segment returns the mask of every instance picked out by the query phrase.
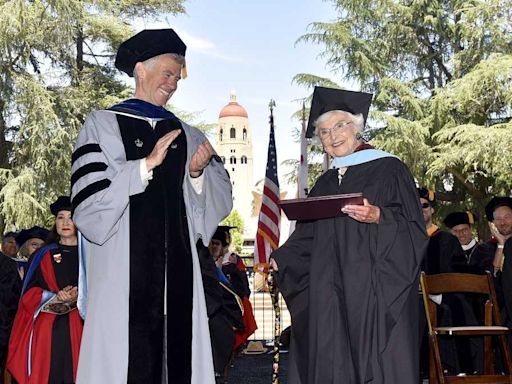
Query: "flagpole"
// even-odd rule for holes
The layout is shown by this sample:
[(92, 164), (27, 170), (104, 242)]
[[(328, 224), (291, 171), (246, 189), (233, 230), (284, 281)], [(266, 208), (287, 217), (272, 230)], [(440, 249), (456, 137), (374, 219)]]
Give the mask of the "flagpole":
[(297, 198), (303, 198), (307, 197), (308, 193), (308, 170), (307, 149), (307, 145), (306, 132), (307, 128), (306, 117), (306, 111), (305, 102), (303, 102), (302, 109), (302, 118), (301, 116), (302, 128), (300, 138), (300, 160), (298, 172), (298, 183)]
[[(279, 351), (281, 327), (281, 316), (279, 302), (279, 290), (275, 281), (275, 272), (270, 264), (269, 267), (269, 274), (267, 280), (268, 285), (274, 310), (274, 342), (272, 354), (273, 355), (272, 374), (272, 384), (279, 384), (279, 361), (280, 355)], [(273, 109), (276, 105), (274, 100), (272, 98), (269, 103), (270, 115), (270, 122), (271, 131), (274, 131), (274, 124)]]

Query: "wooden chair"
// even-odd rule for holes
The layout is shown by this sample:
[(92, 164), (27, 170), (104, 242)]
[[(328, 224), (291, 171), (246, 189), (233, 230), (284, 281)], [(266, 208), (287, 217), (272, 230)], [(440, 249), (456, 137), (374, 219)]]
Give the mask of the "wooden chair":
[[(429, 383), (447, 384), (452, 383), (484, 383), (488, 384), (501, 383), (512, 383), (512, 366), (511, 355), (507, 340), (507, 336), (511, 333), (511, 329), (502, 326), (494, 288), (494, 284), (491, 274), (481, 275), (457, 273), (449, 273), (433, 275), (426, 275), (422, 271), (420, 279), (423, 300), (427, 321), (429, 341)], [(483, 375), (450, 376), (444, 373), (439, 351), (439, 337), (444, 335), (454, 337), (483, 336), (484, 342), (484, 354)], [(435, 303), (429, 299), (429, 295), (447, 294), (449, 293), (477, 293), (486, 295), (487, 299), (484, 312), (484, 324), (477, 326), (438, 327), (436, 323), (437, 314)], [(503, 360), (505, 373), (495, 372), (494, 355), (492, 340), (493, 336), (497, 338)]]
[(4, 384), (11, 384), (11, 376), (9, 372), (8, 372), (6, 368), (3, 373), (4, 379)]

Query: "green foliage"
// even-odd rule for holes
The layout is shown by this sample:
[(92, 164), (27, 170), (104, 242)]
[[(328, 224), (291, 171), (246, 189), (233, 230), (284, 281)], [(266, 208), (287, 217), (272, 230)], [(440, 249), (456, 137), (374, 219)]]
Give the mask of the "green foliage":
[[(309, 87), (323, 83), (351, 82), (359, 84), (362, 90), (375, 93), (367, 135), (371, 137), (374, 145), (398, 155), (410, 168), (419, 184), (436, 190), (441, 200), (438, 212), (443, 214), (456, 209), (473, 209), (483, 218), (483, 208), (492, 195), (510, 195), (512, 180), (510, 173), (512, 158), (504, 155), (510, 152), (512, 140), (511, 122), (512, 96), (512, 0), (422, 0), (416, 1), (392, 0), (332, 0), (337, 15), (333, 22), (313, 22), (308, 33), (297, 40), (321, 45), (325, 48), (320, 56), (339, 78), (331, 80), (301, 73), (294, 78), (296, 83)], [(479, 234), (484, 236), (487, 231), (485, 220), (479, 222)]]
[(216, 126), (216, 123), (208, 123), (202, 120), (197, 121), (200, 118), (201, 112), (190, 112), (177, 109), (172, 106), (168, 106), (171, 111), (179, 118), (186, 123), (199, 129), (203, 132), (208, 135), (212, 135)]
[(230, 214), (219, 224), (222, 225), (236, 227), (230, 230), (231, 238), (231, 246), (237, 254), (241, 254), (242, 250), (243, 242), (243, 233), (244, 225), (243, 220), (237, 210), (232, 210)]
[(39, 0), (31, 1), (5, 0), (0, 2), (0, 231), (6, 226), (26, 227), (36, 224), (49, 226), (52, 220), (47, 207), (58, 195), (69, 194), (70, 160), (74, 142), (85, 117), (91, 110), (105, 108), (131, 95), (132, 91), (117, 76), (118, 72), (112, 67), (117, 46), (133, 32), (130, 23), (136, 19), (155, 20), (162, 14), (175, 14), (184, 13), (183, 0), (164, 1), (160, 0)]
[[(310, 191), (318, 178), (322, 173), (322, 164), (321, 160), (323, 157), (323, 151), (319, 145), (310, 144), (307, 154), (308, 176), (308, 181), (307, 186)], [(280, 163), (288, 169), (290, 171), (284, 174), (286, 184), (298, 185), (298, 178), (300, 162), (298, 159), (288, 159)], [(292, 137), (298, 143), (301, 139), (301, 131), (298, 129), (294, 129)], [(296, 115), (300, 112), (302, 115), (302, 111), (298, 111)], [(308, 109), (307, 113), (309, 113)]]

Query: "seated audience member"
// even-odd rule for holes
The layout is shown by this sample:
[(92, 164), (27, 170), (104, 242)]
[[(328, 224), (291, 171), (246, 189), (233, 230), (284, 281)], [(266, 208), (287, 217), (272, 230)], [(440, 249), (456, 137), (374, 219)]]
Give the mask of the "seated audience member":
[(478, 242), (473, 236), (472, 227), (477, 220), (476, 215), (469, 211), (467, 212), (453, 212), (447, 215), (443, 222), (450, 230), (451, 234), (457, 237), (464, 253), (465, 259), (461, 262), (456, 262), (451, 266), (455, 271), (465, 273), (475, 273), (479, 274), (483, 273), (490, 268), (489, 259), (479, 257), (482, 255), (475, 251), (478, 249)]
[(495, 286), (498, 303), (502, 312), (502, 320), (508, 326), (512, 326), (512, 294), (506, 294), (512, 292), (512, 248), (511, 240), (512, 236), (512, 197), (493, 197), (485, 207), (486, 216), (489, 222), (489, 226), (492, 237), (487, 242), (480, 244), (475, 251), (474, 257), (478, 257), (487, 261), (490, 269), (493, 273), (495, 277)]
[(494, 251), (492, 264), (494, 273), (497, 275), (503, 270), (505, 258), (504, 257), (504, 249), (507, 242), (512, 236), (512, 198), (508, 197), (495, 197), (486, 205), (485, 209), (492, 237), (486, 244), (489, 246), (488, 250)]
[(212, 352), (215, 375), (215, 379), (217, 383), (223, 383), (232, 354), (233, 346), (235, 342), (235, 331), (243, 329), (242, 307), (241, 300), (236, 294), (227, 279), (216, 265), (208, 248), (202, 246), (198, 248), (198, 256), (201, 267), (203, 286), (205, 295)]
[[(435, 193), (425, 188), (418, 188), (418, 192), (429, 241), (426, 255), (422, 265), (422, 270), (427, 274), (434, 274), (454, 272), (454, 266), (465, 262), (464, 252), (457, 238), (451, 234), (442, 230), (433, 223), (433, 215), (435, 211)], [(464, 323), (465, 319), (461, 311), (471, 312), (471, 306), (465, 299), (455, 295), (438, 295), (431, 298), (438, 306), (438, 324), (444, 326), (450, 326)], [(467, 372), (473, 372), (472, 359), (468, 344), (460, 345), (447, 340), (441, 340), (440, 345), (441, 358), (447, 370), (452, 373)], [(420, 366), (422, 374), (425, 378), (428, 371), (428, 339), (423, 304), (419, 303), (421, 307), (420, 326), (421, 343)]]
[[(10, 337), (7, 368), (19, 384), (40, 383), (70, 384), (75, 382), (83, 323), (76, 306), (78, 294), (78, 244), (76, 228), (71, 217), (71, 205), (69, 197), (61, 196), (49, 207), (55, 218), (55, 224), (48, 237), (49, 242), (45, 246), (33, 253), (28, 271), (26, 273), (19, 305)], [(29, 244), (34, 238), (34, 234), (30, 234), (27, 240)], [(30, 243), (28, 247), (34, 247)]]
[(231, 235), (229, 231), (235, 227), (229, 226), (219, 226), (212, 238), (211, 245), (211, 252), (218, 267), (220, 267), (233, 286), (237, 294), (241, 297), (250, 297), (250, 290), (245, 265), (241, 257), (240, 257), (230, 249), (231, 241)]
[(233, 287), (237, 295), (241, 297), (244, 309), (243, 314), (244, 326), (244, 330), (237, 330), (234, 350), (238, 350), (257, 329), (257, 325), (254, 316), (252, 306), (249, 300), (250, 290), (247, 276), (245, 266), (242, 259), (235, 253), (230, 250), (231, 239), (230, 230), (235, 227), (227, 226), (219, 226), (213, 236), (210, 245), (210, 251), (217, 265), (228, 279)]
[(13, 258), (16, 254), (18, 249), (15, 240), (16, 232), (9, 232), (4, 235), (2, 246), (2, 250), (0, 253), (0, 384), (4, 384), (4, 371), (7, 354), (8, 343), (13, 321), (16, 313), (22, 282), (17, 269), (17, 265)]
[(16, 242), (16, 238), (17, 234), (16, 232), (8, 232), (6, 233), (5, 233), (3, 238), (1, 251), (0, 254), (2, 254), (6, 256), (11, 258), (15, 258), (18, 251), (18, 246)]
[(30, 257), (34, 254), (34, 252), (43, 246), (45, 242), (49, 232), (47, 229), (38, 226), (34, 226), (33, 228), (27, 229), (22, 230), (16, 237), (16, 241), (19, 248), (18, 254), (16, 258), (19, 274), (23, 280), (29, 261)]
[(426, 256), (423, 261), (422, 270), (427, 274), (434, 274), (452, 272), (452, 263), (465, 260), (464, 254), (459, 242), (456, 237), (446, 232), (441, 230), (438, 226), (433, 223), (433, 215), (435, 211), (435, 193), (424, 188), (418, 188), (419, 197), (427, 232), (429, 236), (429, 243)]
[[(466, 259), (464, 262), (455, 263), (451, 266), (455, 272), (482, 274), (491, 269), (491, 265), (492, 259), (482, 253), (476, 252), (479, 248), (479, 244), (473, 237), (472, 227), (477, 220), (477, 216), (471, 212), (453, 212), (446, 216), (444, 223), (450, 230), (453, 235), (456, 236), (460, 243)], [(475, 324), (482, 324), (484, 315), (483, 308), (487, 297), (477, 294), (458, 295), (462, 309), (458, 309), (461, 316), (463, 315), (464, 324), (468, 325)], [(465, 339), (470, 343), (469, 347), (472, 353), (472, 372), (482, 372), (483, 352), (481, 338), (475, 337)], [(471, 369), (465, 369), (469, 373)], [(463, 339), (462, 344), (465, 344)]]

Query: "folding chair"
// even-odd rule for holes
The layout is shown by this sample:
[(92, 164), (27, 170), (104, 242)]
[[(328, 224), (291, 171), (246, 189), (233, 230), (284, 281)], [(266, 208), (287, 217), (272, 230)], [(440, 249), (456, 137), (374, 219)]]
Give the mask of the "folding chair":
[[(494, 288), (494, 283), (490, 273), (483, 275), (456, 273), (449, 273), (433, 275), (426, 275), (422, 271), (420, 279), (423, 300), (427, 321), (429, 341), (429, 383), (447, 384), (452, 383), (484, 383), (489, 384), (512, 383), (512, 366), (511, 355), (507, 340), (507, 336), (511, 333), (511, 329), (502, 326)], [(445, 373), (442, 364), (439, 349), (439, 336), (461, 337), (478, 336), (483, 336), (484, 342), (484, 351), (483, 374), (479, 375), (453, 376)], [(484, 324), (477, 326), (437, 327), (437, 320), (436, 304), (429, 299), (429, 295), (447, 294), (450, 293), (476, 293), (486, 295), (487, 299), (484, 311)], [(496, 372), (494, 361), (494, 354), (492, 342), (492, 336), (497, 337), (505, 372)]]

